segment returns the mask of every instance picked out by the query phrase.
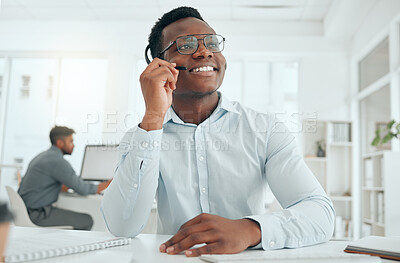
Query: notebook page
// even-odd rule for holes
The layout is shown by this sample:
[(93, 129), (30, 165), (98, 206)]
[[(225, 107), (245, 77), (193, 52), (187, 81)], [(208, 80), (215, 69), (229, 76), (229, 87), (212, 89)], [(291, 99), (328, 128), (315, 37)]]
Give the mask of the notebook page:
[(92, 235), (89, 231), (86, 236), (72, 231), (64, 231), (62, 232), (58, 232), (42, 233), (32, 236), (10, 238), (8, 246), (5, 254), (6, 262), (18, 262), (22, 260), (31, 260), (57, 256), (77, 253), (100, 249), (102, 249), (113, 246), (122, 245), (130, 243), (130, 239), (107, 237), (100, 237), (96, 235)]

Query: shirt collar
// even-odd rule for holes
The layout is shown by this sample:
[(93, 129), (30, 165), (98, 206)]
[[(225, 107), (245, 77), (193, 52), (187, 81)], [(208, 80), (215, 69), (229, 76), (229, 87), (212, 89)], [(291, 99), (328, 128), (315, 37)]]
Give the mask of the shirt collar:
[(63, 156), (63, 155), (62, 151), (57, 147), (58, 146), (52, 145), (49, 150), (52, 151), (61, 156)]
[[(237, 110), (232, 102), (220, 92), (218, 90), (217, 94), (218, 92), (219, 101), (217, 106), (213, 113), (210, 115), (209, 119), (214, 119), (216, 120), (220, 118), (225, 112), (229, 112), (237, 114), (241, 113)], [(163, 124), (164, 124), (172, 120), (175, 123), (184, 124), (184, 123), (176, 113), (171, 106), (168, 110), (165, 116)]]

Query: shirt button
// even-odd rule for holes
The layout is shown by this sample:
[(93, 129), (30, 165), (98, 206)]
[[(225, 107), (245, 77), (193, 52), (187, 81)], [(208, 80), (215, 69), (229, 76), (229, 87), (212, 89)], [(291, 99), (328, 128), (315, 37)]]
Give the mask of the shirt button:
[(133, 186), (135, 188), (139, 187), (137, 186), (139, 185), (135, 183)]
[(271, 241), (269, 244), (269, 247), (272, 248), (275, 246), (275, 241)]
[(199, 158), (199, 162), (200, 160), (202, 162), (204, 159), (203, 155), (202, 157), (201, 155)]
[(144, 141), (142, 141), (141, 144), (143, 148), (147, 148), (148, 146), (148, 142)]
[(205, 193), (206, 192), (206, 188), (204, 186), (202, 189), (202, 193)]

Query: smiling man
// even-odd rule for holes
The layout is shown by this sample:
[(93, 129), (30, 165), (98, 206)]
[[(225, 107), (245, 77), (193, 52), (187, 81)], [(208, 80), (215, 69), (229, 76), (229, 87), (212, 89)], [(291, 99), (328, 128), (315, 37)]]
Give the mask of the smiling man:
[[(175, 235), (161, 246), (159, 250), (172, 255), (185, 251), (186, 256), (198, 256), (202, 254), (227, 253), (238, 253), (250, 247), (266, 249), (293, 248), (315, 244), (329, 240), (333, 234), (334, 210), (332, 204), (322, 188), (297, 151), (293, 135), (271, 114), (256, 112), (236, 102), (232, 102), (217, 91), (222, 83), (226, 67), (226, 60), (222, 54), (225, 38), (217, 34), (202, 18), (196, 9), (181, 7), (164, 14), (154, 26), (149, 38), (149, 48), (154, 59), (139, 77), (146, 106), (145, 114), (140, 124), (127, 132), (120, 144), (121, 157), (114, 179), (105, 194), (102, 205), (102, 211), (109, 230), (115, 235), (133, 237), (140, 233), (147, 221), (155, 197), (158, 205), (158, 233)], [(268, 185), (283, 208), (276, 212), (266, 212), (264, 205)], [(204, 244), (200, 247), (192, 248), (195, 244)]]

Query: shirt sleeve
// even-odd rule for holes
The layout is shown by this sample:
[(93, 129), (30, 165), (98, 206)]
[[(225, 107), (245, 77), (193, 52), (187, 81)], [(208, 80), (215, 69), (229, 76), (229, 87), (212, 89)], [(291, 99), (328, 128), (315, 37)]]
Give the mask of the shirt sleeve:
[(285, 248), (294, 248), (312, 245), (327, 241), (331, 238), (333, 233), (335, 213), (332, 202), (328, 197), (316, 178), (305, 163), (302, 157), (296, 149), (295, 137), (289, 132), (283, 123), (277, 122), (273, 122), (273, 127), (268, 137), (267, 146), (267, 157), (265, 169), (266, 177), (272, 191), (276, 198), (283, 208), (281, 211), (273, 212), (261, 215), (255, 215), (247, 217), (259, 223), (261, 230), (261, 242), (256, 248), (262, 247), (265, 250)]
[(151, 211), (158, 185), (159, 171), (159, 165), (162, 130), (156, 130), (148, 132), (137, 126), (128, 131), (121, 141), (119, 148), (120, 154), (120, 159), (112, 182), (105, 192), (101, 206), (101, 210), (107, 226), (110, 232), (117, 236), (122, 236), (133, 237), (140, 233), (146, 224)]
[(86, 183), (81, 179), (77, 176), (73, 168), (69, 162), (62, 158), (62, 160), (60, 160), (58, 164), (55, 168), (57, 169), (52, 175), (58, 181), (70, 188), (74, 190), (77, 193), (81, 195), (95, 194), (97, 190), (97, 185)]

